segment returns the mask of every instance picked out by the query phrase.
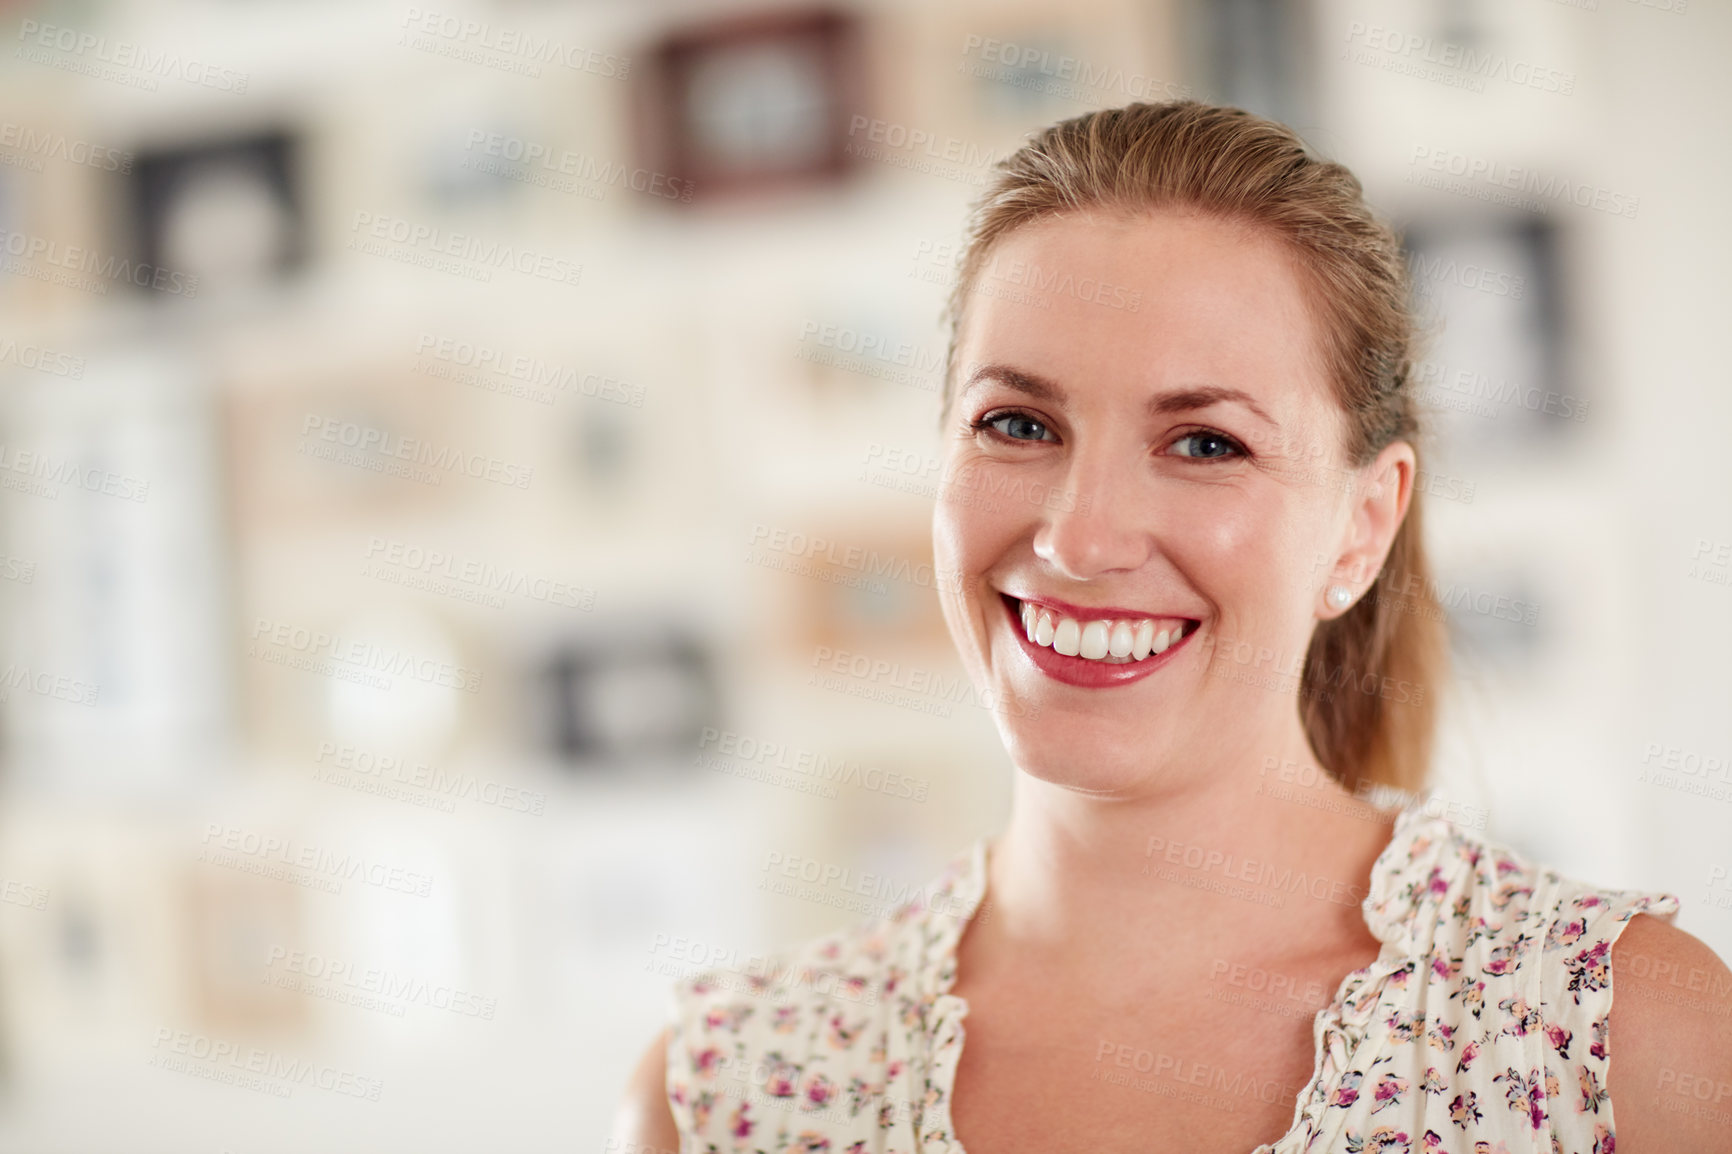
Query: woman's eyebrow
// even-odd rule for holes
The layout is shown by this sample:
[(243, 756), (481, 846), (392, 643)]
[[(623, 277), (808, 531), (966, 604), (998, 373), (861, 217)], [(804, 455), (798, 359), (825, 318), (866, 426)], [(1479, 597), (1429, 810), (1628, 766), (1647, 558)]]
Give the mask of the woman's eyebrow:
[(1150, 398), (1146, 409), (1150, 415), (1159, 415), (1205, 408), (1221, 403), (1239, 403), (1270, 425), (1278, 427), (1278, 423), (1268, 415), (1252, 396), (1238, 389), (1221, 386), (1198, 386), (1193, 388), (1176, 390), (1158, 394)]
[[(1158, 416), (1206, 408), (1223, 403), (1239, 403), (1271, 426), (1279, 426), (1250, 394), (1235, 388), (1210, 385), (1166, 391), (1150, 397), (1145, 408), (1149, 415)], [(1067, 399), (1065, 391), (1050, 379), (1002, 364), (988, 363), (978, 367), (971, 372), (962, 390), (964, 394), (981, 382), (992, 380), (1020, 393), (1063, 406)]]
[(961, 391), (966, 393), (980, 383), (990, 380), (995, 380), (1004, 386), (1041, 400), (1045, 400), (1062, 405), (1067, 399), (1063, 389), (1048, 379), (1001, 364), (988, 363), (978, 367), (971, 372)]

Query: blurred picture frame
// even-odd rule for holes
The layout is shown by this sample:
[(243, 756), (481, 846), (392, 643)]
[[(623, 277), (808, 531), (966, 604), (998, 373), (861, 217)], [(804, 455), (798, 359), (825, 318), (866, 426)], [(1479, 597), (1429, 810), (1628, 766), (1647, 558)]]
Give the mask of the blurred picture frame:
[(827, 7), (748, 16), (676, 28), (655, 45), (640, 79), (636, 112), (639, 153), (644, 166), (692, 188), (694, 200), (759, 193), (778, 188), (840, 181), (849, 169), (849, 118), (862, 106), (864, 73), (857, 20), (849, 13)]
[(308, 256), (307, 213), (301, 178), (301, 142), (289, 128), (269, 127), (221, 138), (141, 147), (129, 178), (130, 235), (122, 240), (140, 264), (195, 277), (203, 293), (259, 288), (283, 282), (304, 265)]
[(308, 997), (295, 989), (291, 974), (270, 972), (271, 959), (299, 946), (304, 918), (301, 895), (292, 885), (253, 876), (220, 877), (217, 870), (192, 868), (186, 879), (188, 980), (193, 1003), (204, 1026), (215, 1032), (298, 1031), (308, 1026), (311, 1004)]
[(716, 725), (720, 710), (715, 653), (699, 633), (667, 622), (646, 622), (641, 629), (564, 639), (545, 647), (538, 665), (542, 690), (536, 727), (555, 756), (573, 769), (642, 768), (686, 762), (706, 728)]
[[(408, 441), (442, 447), (454, 439), (453, 418), (437, 394), (423, 387), (400, 367), (361, 361), (344, 370), (327, 365), (286, 369), (282, 375), (236, 382), (225, 399), (224, 414), (230, 450), (226, 464), (236, 525), (244, 536), (291, 527), (313, 527), (354, 519), (440, 508), (453, 500), (464, 479), (392, 459), (390, 448)], [(384, 443), (385, 451), (361, 445), (361, 440)]]
[(1504, 444), (1559, 442), (1588, 419), (1591, 403), (1570, 360), (1571, 337), (1565, 279), (1561, 274), (1566, 238), (1550, 219), (1501, 212), (1428, 216), (1409, 220), (1402, 232), (1416, 304), (1429, 335), (1413, 381), (1451, 453), (1480, 456)]
[(934, 569), (930, 526), (924, 517), (873, 518), (862, 514), (835, 519), (813, 537), (850, 543), (848, 547), (826, 548), (805, 559), (809, 573), (782, 575), (787, 616), (794, 626), (790, 656), (800, 660), (821, 649), (858, 652), (891, 651), (948, 653), (952, 644), (939, 604), (944, 588), (957, 586), (959, 576)]

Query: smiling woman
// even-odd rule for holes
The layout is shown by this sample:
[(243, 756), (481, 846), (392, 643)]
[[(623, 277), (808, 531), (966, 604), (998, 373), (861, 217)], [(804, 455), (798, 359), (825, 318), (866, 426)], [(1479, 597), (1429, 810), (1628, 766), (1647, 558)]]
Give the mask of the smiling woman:
[[(1187, 101), (1103, 110), (1052, 126), (1001, 163), (974, 219), (955, 295), (942, 425), (947, 464), (933, 519), (935, 565), (959, 576), (939, 593), (949, 630), (1016, 766), (1009, 826), (958, 854), (931, 890), (885, 917), (792, 950), (767, 977), (708, 973), (676, 984), (676, 1020), (643, 1058), (621, 1117), (619, 1139), (672, 1150), (998, 1151), (1383, 1152), (1643, 1154), (1729, 1148), (1713, 1112), (1669, 1109), (1668, 1087), (1732, 1085), (1732, 973), (1697, 940), (1669, 925), (1677, 898), (1580, 884), (1412, 806), (1388, 813), (1361, 800), (1366, 782), (1417, 792), (1426, 780), (1445, 654), (1437, 614), (1414, 611), (1407, 590), (1428, 588), (1415, 483), (1420, 430), (1408, 378), (1414, 334), (1398, 238), (1370, 212), (1348, 170), (1312, 156), (1287, 128), (1241, 111)], [(1692, 1003), (1665, 996), (1665, 974), (1699, 975)]]

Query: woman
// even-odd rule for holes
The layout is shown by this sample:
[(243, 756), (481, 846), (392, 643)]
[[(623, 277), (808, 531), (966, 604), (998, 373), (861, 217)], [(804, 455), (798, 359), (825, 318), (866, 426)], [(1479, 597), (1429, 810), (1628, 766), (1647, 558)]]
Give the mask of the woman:
[(1594, 889), (1526, 861), (1414, 806), (1394, 815), (1360, 800), (1369, 783), (1413, 791), (1424, 781), (1445, 647), (1429, 601), (1415, 481), (1419, 429), (1408, 376), (1415, 345), (1403, 256), (1345, 168), (1310, 157), (1288, 129), (1237, 110), (1188, 101), (1099, 111), (1050, 127), (1002, 164), (976, 215), (955, 295), (943, 422), (947, 471), (934, 518), (935, 565), (963, 578), (941, 594), (948, 626), (1017, 766), (1009, 828), (958, 855), (932, 891), (881, 920), (801, 947), (772, 978), (711, 974), (678, 983), (676, 1024), (644, 1054), (615, 1133), (622, 1149), (1041, 1152), (1564, 1152), (1643, 1154), (1732, 1149), (1732, 973), (1698, 940), (1672, 926), (1676, 897)]

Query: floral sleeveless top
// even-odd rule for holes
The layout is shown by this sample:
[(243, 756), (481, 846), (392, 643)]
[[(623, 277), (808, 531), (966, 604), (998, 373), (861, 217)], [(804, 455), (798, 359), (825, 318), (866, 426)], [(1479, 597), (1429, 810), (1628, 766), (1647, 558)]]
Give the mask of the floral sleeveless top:
[[(1612, 1104), (1606, 1091), (1608, 1014), (1613, 1003), (1609, 950), (1630, 918), (1643, 912), (1669, 918), (1679, 910), (1675, 895), (1592, 889), (1411, 808), (1398, 816), (1393, 837), (1374, 865), (1362, 913), (1383, 949), (1372, 965), (1349, 974), (1314, 1022), (1316, 1057), (1312, 1079), (1300, 1090), (1289, 1132), (1247, 1154), (1614, 1154)], [(951, 1133), (950, 1094), (962, 1045), (966, 1001), (952, 994), (956, 945), (986, 890), (987, 840), (981, 839), (952, 859), (932, 885), (882, 918), (816, 940), (745, 972), (717, 968), (675, 982), (666, 1087), (684, 1154), (780, 1152), (847, 1154), (965, 1153)]]

